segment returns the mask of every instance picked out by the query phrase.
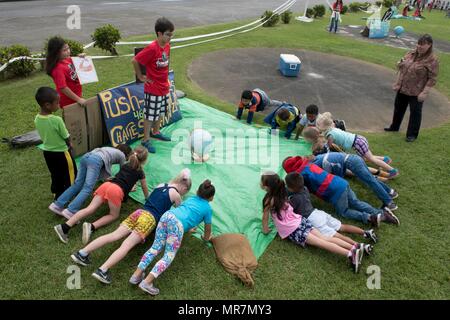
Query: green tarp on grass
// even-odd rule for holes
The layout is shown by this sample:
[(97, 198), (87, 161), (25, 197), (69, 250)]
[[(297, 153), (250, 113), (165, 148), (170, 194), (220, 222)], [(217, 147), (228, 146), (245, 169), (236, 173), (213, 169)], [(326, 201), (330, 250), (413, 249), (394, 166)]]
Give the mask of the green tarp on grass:
[[(260, 187), (260, 176), (263, 171), (270, 170), (280, 173), (282, 160), (288, 156), (309, 154), (310, 145), (302, 140), (288, 140), (282, 137), (272, 136), (267, 127), (255, 126), (250, 126), (245, 123), (235, 120), (233, 116), (184, 97), (179, 101), (183, 119), (163, 129), (163, 133), (172, 137), (172, 142), (153, 141), (156, 150), (156, 154), (150, 154), (145, 167), (146, 176), (150, 191), (161, 182), (167, 182), (174, 177), (184, 168), (189, 168), (192, 173), (193, 184), (190, 193), (185, 198), (195, 193), (200, 183), (207, 179), (211, 180), (216, 189), (216, 194), (211, 204), (213, 211), (213, 235), (219, 235), (225, 233), (242, 233), (247, 237), (257, 258), (261, 256), (276, 234), (275, 228), (268, 236), (261, 233), (262, 203), (264, 192)], [(189, 132), (198, 126), (210, 132), (214, 140), (214, 148), (210, 154), (210, 161), (203, 163), (195, 163), (190, 160), (190, 151), (188, 143)], [(129, 196), (139, 202), (144, 204), (144, 197), (140, 187)], [(195, 236), (199, 237), (203, 231), (203, 224), (198, 229)], [(116, 165), (112, 172), (117, 173), (118, 168)], [(138, 146), (140, 142), (135, 142), (132, 147)]]

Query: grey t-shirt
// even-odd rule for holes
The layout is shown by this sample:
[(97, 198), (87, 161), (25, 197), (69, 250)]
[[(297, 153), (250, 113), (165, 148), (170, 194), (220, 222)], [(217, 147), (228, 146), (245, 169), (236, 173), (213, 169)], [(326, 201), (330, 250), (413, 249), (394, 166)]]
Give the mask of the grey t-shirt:
[(304, 217), (304, 218), (308, 218), (310, 214), (314, 211), (314, 209), (311, 202), (309, 193), (308, 189), (304, 186), (304, 190), (300, 192), (296, 193), (290, 193), (288, 197), (290, 203), (295, 213), (300, 215)]
[(115, 148), (109, 147), (104, 147), (100, 148), (97, 148), (91, 151), (92, 154), (97, 154), (102, 158), (104, 165), (101, 170), (100, 175), (100, 179), (105, 180), (111, 176), (111, 169), (113, 164), (120, 164), (121, 167), (124, 164), (126, 160), (125, 156), (123, 152)]
[(307, 117), (307, 114), (304, 114), (300, 120), (300, 125), (304, 127), (313, 126), (315, 127), (316, 125), (316, 119), (313, 121), (309, 121)]

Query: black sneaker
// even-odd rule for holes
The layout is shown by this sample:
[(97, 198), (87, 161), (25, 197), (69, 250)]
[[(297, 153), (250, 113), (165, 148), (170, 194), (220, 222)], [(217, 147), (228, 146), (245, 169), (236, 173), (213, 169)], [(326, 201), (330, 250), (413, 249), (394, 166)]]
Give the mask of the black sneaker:
[(85, 256), (82, 256), (78, 250), (77, 252), (71, 255), (72, 260), (78, 264), (83, 265), (81, 266), (86, 266), (90, 264), (91, 262), (89, 258), (89, 255)]
[(399, 130), (395, 130), (390, 127), (386, 127), (385, 129), (384, 127), (384, 131), (389, 132), (396, 132)]
[(101, 282), (105, 284), (110, 284), (112, 280), (111, 277), (110, 273), (109, 271), (103, 272), (101, 269), (97, 269), (93, 274), (92, 272), (92, 276)]
[(366, 253), (364, 254), (371, 255), (373, 251), (373, 246), (369, 244), (363, 244), (363, 248), (362, 250)]
[(392, 224), (399, 225), (400, 223), (399, 219), (394, 215), (392, 211), (387, 208), (383, 208), (384, 212), (381, 220), (384, 222)]
[(344, 120), (334, 120), (335, 127), (344, 131), (346, 131), (346, 125)]
[(357, 249), (355, 248), (351, 250), (351, 255), (349, 258), (350, 262), (355, 273), (357, 273), (359, 272), (360, 260), (360, 253), (361, 253), (360, 249)]
[(374, 215), (370, 215), (369, 220), (370, 224), (374, 227), (378, 228), (380, 226), (381, 218), (382, 214), (376, 214)]
[(399, 195), (398, 192), (394, 189), (391, 189), (390, 193), (389, 191), (389, 195), (392, 199), (396, 199)]
[(416, 137), (407, 137), (406, 140), (406, 142), (414, 142), (416, 139)]
[(374, 243), (377, 243), (378, 239), (378, 238), (373, 229), (369, 229), (371, 230), (365, 230), (364, 233), (364, 237), (370, 240)]

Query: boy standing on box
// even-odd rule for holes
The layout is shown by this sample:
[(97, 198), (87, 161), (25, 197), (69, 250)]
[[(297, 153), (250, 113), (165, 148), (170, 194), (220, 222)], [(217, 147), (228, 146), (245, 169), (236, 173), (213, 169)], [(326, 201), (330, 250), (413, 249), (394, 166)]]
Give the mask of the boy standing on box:
[(51, 191), (54, 195), (55, 200), (68, 188), (73, 184), (77, 173), (74, 160), (70, 152), (71, 146), (69, 138), (69, 133), (61, 117), (52, 114), (60, 108), (60, 98), (58, 94), (54, 89), (47, 87), (40, 87), (37, 91), (35, 98), (41, 109), (34, 119), (35, 126), (43, 142), (42, 149), (46, 163), (51, 175)]
[[(135, 56), (132, 61), (137, 78), (144, 83), (145, 102), (144, 111), (144, 137), (141, 143), (151, 154), (156, 152), (150, 141), (150, 137), (164, 141), (170, 141), (171, 139), (160, 132), (160, 125), (167, 108), (170, 83), (168, 78), (170, 50), (170, 40), (173, 35), (174, 27), (173, 23), (163, 17), (157, 20), (155, 24), (155, 32), (158, 38), (151, 43)], [(140, 69), (140, 64), (144, 65), (146, 69), (146, 75), (143, 75)]]

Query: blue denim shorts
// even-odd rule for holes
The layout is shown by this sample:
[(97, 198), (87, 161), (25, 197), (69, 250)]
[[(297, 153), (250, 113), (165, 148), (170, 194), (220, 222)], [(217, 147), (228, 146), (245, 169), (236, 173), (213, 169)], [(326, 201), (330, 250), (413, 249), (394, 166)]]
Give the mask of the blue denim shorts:
[(302, 246), (303, 248), (306, 247), (306, 239), (313, 227), (310, 222), (306, 218), (302, 218), (299, 227), (293, 232), (287, 238), (296, 244)]

